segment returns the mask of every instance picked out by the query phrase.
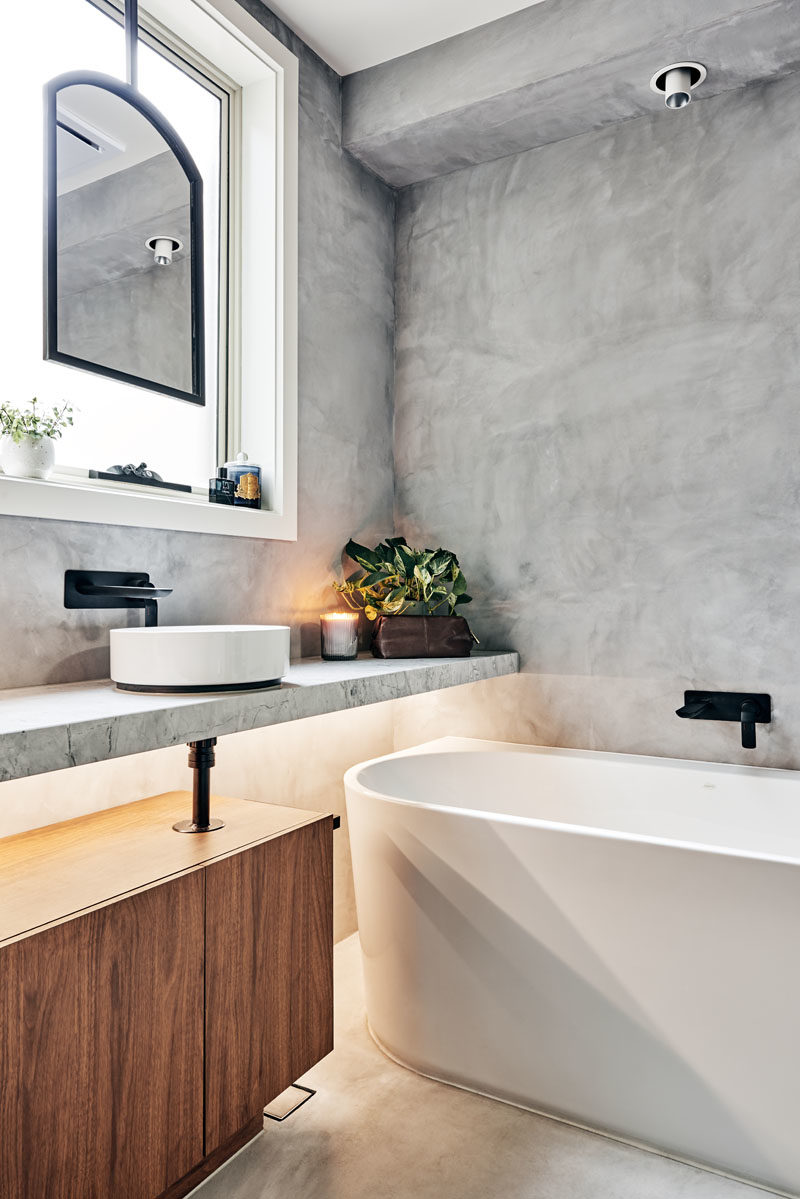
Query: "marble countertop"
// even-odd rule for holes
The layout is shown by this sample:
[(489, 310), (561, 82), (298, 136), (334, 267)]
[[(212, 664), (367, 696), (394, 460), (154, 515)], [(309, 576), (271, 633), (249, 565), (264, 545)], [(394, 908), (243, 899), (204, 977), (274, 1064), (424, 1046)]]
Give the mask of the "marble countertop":
[(520, 659), (514, 652), (475, 651), (470, 658), (380, 660), (367, 655), (350, 662), (326, 662), (314, 658), (293, 663), (281, 686), (261, 691), (203, 695), (167, 695), (135, 694), (118, 691), (109, 680), (0, 691), (0, 782), (209, 738), (432, 691), (518, 672)]

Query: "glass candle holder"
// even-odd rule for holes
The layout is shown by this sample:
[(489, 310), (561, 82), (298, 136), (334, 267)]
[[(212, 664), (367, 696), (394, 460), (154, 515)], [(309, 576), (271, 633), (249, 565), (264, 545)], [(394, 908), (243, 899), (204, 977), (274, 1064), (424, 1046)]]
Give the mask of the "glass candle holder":
[(321, 632), (321, 657), (326, 660), (351, 660), (357, 658), (359, 616), (357, 612), (348, 612), (339, 611), (320, 615)]

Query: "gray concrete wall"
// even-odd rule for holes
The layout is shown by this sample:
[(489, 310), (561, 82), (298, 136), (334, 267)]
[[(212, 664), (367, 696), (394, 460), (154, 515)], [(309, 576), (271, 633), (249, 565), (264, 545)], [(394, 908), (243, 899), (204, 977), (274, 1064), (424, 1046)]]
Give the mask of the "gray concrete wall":
[(384, 536), (392, 521), (393, 226), (394, 194), (341, 150), (341, 80), (255, 0), (247, 0), (245, 7), (300, 56), (300, 181), (299, 539), (296, 544), (7, 517), (0, 517), (0, 554), (4, 579), (0, 688), (106, 676), (108, 628), (125, 621), (125, 613), (68, 612), (63, 609), (63, 574), (68, 567), (147, 570), (176, 589), (163, 606), (164, 622), (276, 622), (293, 624), (295, 653), (300, 651), (303, 623), (310, 627), (302, 648), (311, 653), (319, 608), (330, 603), (329, 581), (349, 535)]
[[(795, 251), (800, 220), (800, 74), (730, 93), (675, 114), (664, 112), (421, 184), (401, 193), (397, 232), (396, 472), (398, 532), (457, 550), (470, 583), (474, 627), (485, 646), (512, 646), (524, 654), (526, 677), (439, 700), (401, 738), (461, 731), (562, 745), (800, 766), (800, 650), (796, 636), (800, 583), (797, 506), (800, 495), (800, 278)], [(777, 719), (754, 753), (738, 749), (737, 727), (677, 720), (673, 712), (690, 686), (772, 692)]]

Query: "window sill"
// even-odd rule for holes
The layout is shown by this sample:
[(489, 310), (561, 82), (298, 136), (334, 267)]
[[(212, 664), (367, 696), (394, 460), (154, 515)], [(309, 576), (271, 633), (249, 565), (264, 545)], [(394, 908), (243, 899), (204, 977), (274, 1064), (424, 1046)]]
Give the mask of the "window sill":
[(295, 514), (214, 505), (198, 494), (174, 493), (142, 494), (142, 488), (113, 483), (105, 485), (87, 480), (76, 481), (19, 479), (0, 475), (0, 514), (15, 516), (245, 537), (259, 539), (296, 540), (297, 533)]

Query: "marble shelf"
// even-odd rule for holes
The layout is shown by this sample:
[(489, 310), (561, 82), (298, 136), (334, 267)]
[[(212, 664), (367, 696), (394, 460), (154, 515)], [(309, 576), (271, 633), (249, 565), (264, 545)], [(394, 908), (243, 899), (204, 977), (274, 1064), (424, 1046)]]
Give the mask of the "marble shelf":
[(350, 662), (324, 662), (318, 658), (294, 662), (280, 687), (256, 692), (209, 695), (148, 695), (119, 692), (109, 680), (0, 691), (0, 782), (152, 750), (428, 692), (518, 672), (518, 654), (511, 652), (476, 651), (468, 658), (381, 660), (366, 656)]

